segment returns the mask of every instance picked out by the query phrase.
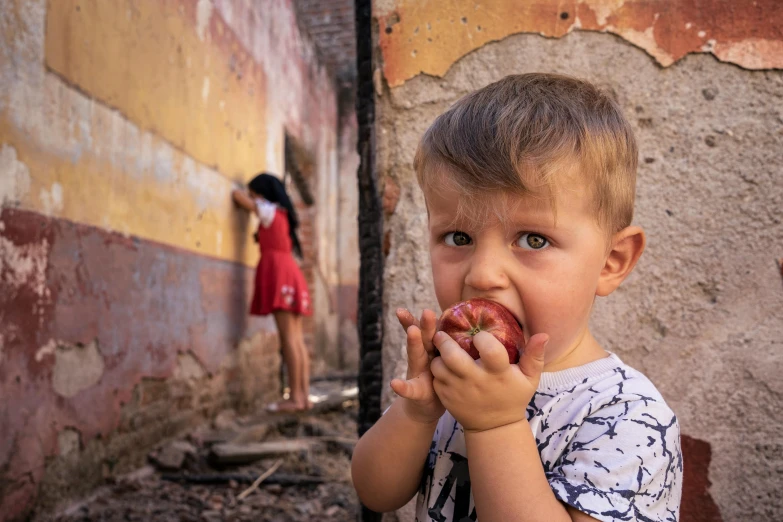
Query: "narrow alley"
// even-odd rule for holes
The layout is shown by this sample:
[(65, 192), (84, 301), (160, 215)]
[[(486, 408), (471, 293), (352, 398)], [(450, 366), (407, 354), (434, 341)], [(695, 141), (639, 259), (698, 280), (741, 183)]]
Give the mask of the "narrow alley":
[[(212, 447), (197, 434), (231, 412), (238, 425), (278, 403), (287, 374), (275, 317), (249, 314), (260, 256), (256, 233), (259, 221), (232, 200), (232, 192), (265, 171), (282, 181), (291, 203), (289, 224), (302, 248), (293, 270), (301, 271), (303, 317), (298, 335), (311, 356), (310, 372), (316, 379), (337, 372), (357, 376), (358, 362), (357, 304), (359, 253), (356, 217), (358, 212), (354, 10), (352, 1), (123, 0), (108, 2), (85, 0), (9, 0), (0, 2), (0, 426), (0, 520), (46, 520), (111, 483), (154, 462), (153, 452), (172, 441), (189, 444), (182, 471), (199, 470)], [(324, 457), (320, 471), (287, 455), (278, 471), (329, 477), (339, 459), (345, 461), (336, 487), (344, 490), (341, 510), (354, 509), (345, 476), (347, 456), (313, 448), (305, 453)], [(175, 495), (185, 487), (162, 479), (157, 473), (113, 488), (137, 487), (148, 494)], [(252, 442), (271, 441), (292, 434), (311, 437), (312, 425), (269, 425), (269, 433)], [(89, 520), (153, 520), (128, 500), (133, 513), (90, 510)], [(356, 437), (354, 405), (334, 421), (340, 436)], [(220, 487), (224, 507), (246, 484), (236, 479)], [(209, 494), (191, 512), (209, 511), (216, 503)], [(234, 473), (250, 474), (272, 463), (262, 460)], [(279, 298), (291, 298), (285, 286)]]

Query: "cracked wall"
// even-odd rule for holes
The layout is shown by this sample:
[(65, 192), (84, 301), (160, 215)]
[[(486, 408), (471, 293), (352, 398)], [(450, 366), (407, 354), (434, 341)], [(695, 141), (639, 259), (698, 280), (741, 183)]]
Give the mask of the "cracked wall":
[[(783, 162), (783, 71), (763, 68), (780, 66), (780, 3), (760, 2), (727, 8), (728, 3), (669, 2), (659, 16), (638, 10), (662, 5), (655, 2), (625, 2), (622, 9), (607, 10), (601, 18), (615, 27), (652, 27), (658, 51), (625, 37), (575, 29), (574, 12), (584, 24), (588, 2), (538, 2), (456, 2), (448, 12), (442, 3), (389, 0), (375, 5), (378, 22), (378, 165), (386, 214), (384, 292), (385, 321), (384, 382), (404, 373), (404, 334), (390, 311), (402, 306), (415, 310), (437, 306), (427, 255), (426, 212), (411, 163), (418, 140), (432, 120), (458, 98), (508, 74), (541, 71), (580, 76), (614, 92), (638, 137), (640, 149), (635, 223), (647, 230), (648, 247), (634, 273), (615, 294), (597, 301), (591, 328), (601, 343), (654, 381), (679, 417), (683, 431), (686, 475), (682, 520), (780, 520), (783, 510), (780, 498), (783, 433), (781, 374), (783, 370), (783, 282), (777, 261), (783, 253), (783, 184), (779, 183)], [(735, 31), (730, 42), (750, 50), (743, 59), (731, 60), (719, 52), (719, 37), (710, 53), (676, 43), (692, 37), (685, 17), (674, 20), (671, 13), (693, 12), (698, 4), (707, 11), (699, 19), (736, 19), (720, 28), (700, 27), (706, 32)], [(479, 13), (504, 30), (487, 39), (468, 38), (462, 15), (473, 28)], [(412, 47), (415, 29), (439, 42), (431, 51)], [(753, 38), (763, 34), (768, 44), (752, 47)], [(402, 511), (399, 520), (409, 520), (410, 513)], [(555, 16), (568, 9), (568, 20)]]
[(644, 50), (663, 66), (668, 66), (690, 53), (711, 53), (720, 60), (751, 69), (783, 68), (783, 30), (780, 25), (783, 15), (783, 4), (775, 0), (759, 0), (741, 5), (721, 0), (696, 1), (684, 0), (627, 0), (616, 2), (589, 0), (515, 2), (507, 0), (459, 0), (447, 3), (431, 0), (389, 0), (379, 2), (375, 10), (379, 25), (379, 44), (383, 57), (383, 69), (386, 79), (391, 86), (397, 86), (420, 73), (442, 76), (456, 60), (489, 42), (496, 41), (516, 33), (534, 33), (549, 37), (561, 37), (577, 29), (611, 33)]
[[(291, 1), (277, 0), (258, 4), (225, 0), (85, 1), (9, 0), (0, 4), (0, 396), (7, 398), (0, 407), (0, 521), (22, 519), (34, 506), (39, 514), (99, 483), (104, 475), (133, 469), (151, 446), (226, 407), (248, 409), (278, 393), (278, 345), (273, 319), (246, 316), (258, 251), (250, 232), (256, 224), (234, 208), (229, 191), (264, 169), (283, 175), (285, 135), (291, 136), (313, 156), (311, 189), (316, 203), (310, 208), (313, 242), (338, 236), (338, 193), (353, 159), (340, 141), (341, 132), (350, 138), (351, 118), (340, 119), (338, 89), (310, 37), (302, 31)], [(311, 290), (316, 308), (315, 327), (325, 348), (315, 354), (320, 369), (337, 358), (340, 314), (328, 304), (351, 274), (340, 274), (338, 249), (328, 242), (312, 261), (323, 276)]]

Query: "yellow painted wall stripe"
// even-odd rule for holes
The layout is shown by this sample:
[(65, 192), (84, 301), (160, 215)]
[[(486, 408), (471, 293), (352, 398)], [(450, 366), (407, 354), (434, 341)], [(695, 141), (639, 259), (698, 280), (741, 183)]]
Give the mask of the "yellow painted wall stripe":
[(265, 167), (266, 135), (266, 117), (265, 74), (219, 17), (214, 15), (204, 20), (197, 17), (197, 2), (180, 0), (58, 0), (48, 2), (46, 21), (45, 52), (46, 65), (69, 82), (106, 104), (117, 109), (142, 129), (153, 131), (203, 164), (215, 167), (230, 177), (247, 177)]
[[(27, 176), (14, 184), (18, 192), (4, 197), (6, 203), (77, 222), (113, 230), (226, 260), (239, 261), (252, 267), (258, 261), (258, 248), (251, 239), (251, 228), (257, 222), (246, 213), (235, 208), (230, 199), (231, 181), (212, 170), (198, 164), (158, 138), (150, 135), (139, 139), (141, 147), (129, 147), (117, 164), (87, 149), (74, 162), (55, 147), (47, 148), (45, 143), (29, 139), (30, 135), (10, 122), (7, 113), (0, 115), (0, 146), (8, 163), (9, 152), (22, 168), (14, 168), (15, 176)], [(99, 150), (104, 147), (103, 139), (111, 139), (112, 132), (105, 137), (93, 136), (92, 147)], [(115, 112), (109, 119), (119, 120), (119, 127), (132, 127)], [(171, 170), (156, 168), (162, 163), (169, 163)], [(110, 113), (103, 107), (95, 107), (96, 113)], [(60, 80), (50, 76), (48, 82)]]
[[(18, 207), (163, 243), (222, 259), (239, 261), (251, 266), (257, 262), (258, 251), (250, 236), (255, 221), (234, 207), (229, 195), (235, 181), (245, 181), (262, 169), (278, 171), (279, 165), (268, 165), (267, 151), (282, 150), (282, 121), (275, 124), (281, 131), (278, 136), (267, 136), (263, 73), (215, 16), (210, 17), (213, 33), (223, 40), (210, 39), (207, 26), (203, 41), (197, 33), (193, 2), (138, 0), (133, 2), (69, 1), (48, 2), (48, 12), (25, 7), (26, 0), (10, 0), (12, 5), (0, 27), (8, 39), (0, 43), (0, 170), (5, 178), (0, 185), (0, 204)], [(14, 41), (31, 42), (45, 37), (39, 45), (13, 46)], [(44, 61), (56, 72), (46, 72)], [(208, 166), (219, 165), (223, 173)], [(208, 77), (209, 90), (203, 88)]]

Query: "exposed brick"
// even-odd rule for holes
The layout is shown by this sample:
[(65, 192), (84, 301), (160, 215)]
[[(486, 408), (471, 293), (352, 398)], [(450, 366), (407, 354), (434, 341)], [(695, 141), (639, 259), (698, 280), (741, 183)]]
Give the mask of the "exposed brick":
[(355, 29), (353, 0), (324, 0), (320, 1), (304, 0), (297, 0), (295, 3), (298, 15), (302, 21), (318, 47), (327, 63), (339, 76), (352, 79), (355, 75), (354, 71), (356, 58), (355, 43)]

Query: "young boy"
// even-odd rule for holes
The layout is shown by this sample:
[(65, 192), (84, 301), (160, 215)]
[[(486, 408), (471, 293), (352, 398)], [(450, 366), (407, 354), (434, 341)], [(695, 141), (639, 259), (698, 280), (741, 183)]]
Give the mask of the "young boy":
[(408, 380), (393, 379), (391, 387), (400, 396), (355, 446), (351, 475), (361, 501), (372, 510), (383, 512), (401, 508), (418, 492), (416, 521), (540, 521), (599, 520), (677, 521), (683, 476), (677, 418), (650, 381), (601, 347), (587, 327), (595, 296), (608, 296), (629, 275), (644, 249), (645, 237), (640, 227), (632, 226), (637, 150), (633, 133), (614, 101), (588, 83), (557, 75), (529, 74), (508, 77), (466, 96), (436, 119), (421, 140), (414, 164), (427, 206), (434, 287), (441, 310), (472, 297), (488, 298), (507, 307), (525, 330), (526, 346), (518, 364), (509, 364), (505, 349), (491, 334), (481, 332), (473, 338), (481, 357), (476, 362), (445, 333), (436, 331), (436, 315), (426, 309), (418, 321), (404, 309), (396, 313), (407, 334)]

